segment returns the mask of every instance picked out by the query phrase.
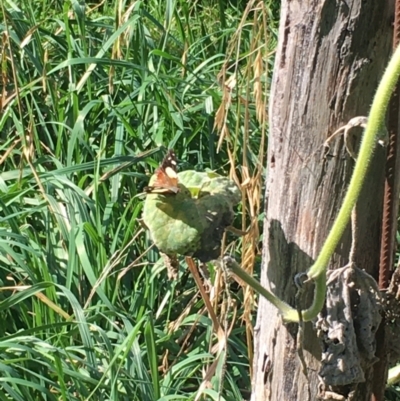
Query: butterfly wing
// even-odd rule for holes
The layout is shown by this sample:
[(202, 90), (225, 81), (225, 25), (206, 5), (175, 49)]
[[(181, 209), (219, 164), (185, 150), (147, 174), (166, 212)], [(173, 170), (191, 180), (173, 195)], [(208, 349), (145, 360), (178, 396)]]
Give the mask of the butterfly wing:
[(176, 194), (179, 192), (177, 171), (177, 167), (176, 156), (173, 150), (169, 150), (167, 154), (163, 160), (160, 166), (156, 169), (155, 174), (156, 178), (152, 186), (145, 187), (144, 191), (148, 193), (163, 194)]

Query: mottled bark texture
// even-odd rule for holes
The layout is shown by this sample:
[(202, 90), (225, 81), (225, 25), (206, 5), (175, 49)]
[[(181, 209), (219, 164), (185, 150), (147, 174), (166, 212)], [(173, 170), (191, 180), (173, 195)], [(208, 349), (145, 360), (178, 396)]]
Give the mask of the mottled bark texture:
[[(359, 0), (300, 0), (294, 1), (282, 0), (278, 51), (276, 57), (270, 105), (270, 123), (263, 264), (261, 278), (263, 285), (294, 306), (296, 290), (293, 280), (295, 273), (307, 271), (317, 256), (338, 212), (353, 170), (354, 162), (346, 151), (342, 138), (335, 139), (326, 155), (323, 147), (324, 141), (341, 126), (354, 117), (367, 115), (377, 86), (391, 53), (393, 10), (393, 1)], [(294, 324), (283, 324), (275, 308), (261, 297), (255, 333), (255, 355), (252, 401), (279, 401), (318, 400), (320, 382), (318, 373), (320, 367), (321, 347), (311, 323), (305, 325), (303, 348), (308, 378), (303, 372), (296, 348), (298, 326)], [(376, 278), (379, 259), (383, 180), (385, 148), (378, 148), (375, 155), (357, 207), (358, 235), (355, 258), (356, 264)], [(348, 262), (351, 239), (349, 226), (330, 264), (331, 269), (342, 267)], [(354, 400), (369, 400), (372, 377), (372, 368), (365, 373), (366, 381), (357, 386)], [(302, 306), (307, 306), (312, 299), (309, 295)]]

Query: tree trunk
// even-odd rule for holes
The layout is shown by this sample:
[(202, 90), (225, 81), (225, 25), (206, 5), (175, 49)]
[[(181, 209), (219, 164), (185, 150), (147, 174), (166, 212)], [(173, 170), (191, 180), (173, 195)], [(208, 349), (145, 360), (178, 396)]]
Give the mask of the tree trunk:
[[(361, 0), (282, 0), (279, 38), (270, 103), (270, 125), (263, 264), (261, 279), (263, 285), (294, 306), (296, 290), (293, 279), (297, 272), (306, 272), (316, 258), (338, 212), (353, 170), (354, 162), (346, 150), (343, 138), (334, 139), (326, 155), (323, 144), (330, 135), (354, 117), (367, 116), (376, 89), (391, 54), (392, 28), (394, 5), (392, 1)], [(254, 379), (252, 401), (294, 401), (317, 400), (321, 393), (319, 376), (321, 347), (312, 324), (305, 324), (302, 346), (308, 378), (304, 374), (297, 350), (297, 324), (283, 324), (275, 308), (265, 300), (260, 298), (255, 337)], [(358, 234), (355, 258), (358, 267), (364, 269), (376, 278), (378, 274), (385, 151), (383, 147), (376, 151), (357, 208)], [(351, 243), (351, 234), (349, 226), (331, 262), (330, 269), (341, 267), (348, 262)], [(364, 372), (366, 380), (353, 387), (355, 400), (370, 400), (373, 368)], [(343, 390), (344, 400), (349, 398)]]

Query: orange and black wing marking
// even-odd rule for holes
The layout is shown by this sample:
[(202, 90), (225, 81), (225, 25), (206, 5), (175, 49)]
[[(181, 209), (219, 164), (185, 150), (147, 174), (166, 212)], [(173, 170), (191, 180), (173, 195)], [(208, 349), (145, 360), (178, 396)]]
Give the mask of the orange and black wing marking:
[(167, 154), (163, 160), (160, 166), (155, 171), (156, 178), (152, 185), (144, 188), (145, 192), (149, 193), (158, 194), (176, 194), (179, 192), (177, 171), (177, 167), (176, 156), (173, 150), (169, 150)]

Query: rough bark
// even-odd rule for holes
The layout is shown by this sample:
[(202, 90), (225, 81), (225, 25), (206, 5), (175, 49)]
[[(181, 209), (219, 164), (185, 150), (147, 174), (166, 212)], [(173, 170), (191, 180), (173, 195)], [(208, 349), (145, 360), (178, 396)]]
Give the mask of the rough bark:
[[(367, 115), (378, 83), (390, 56), (394, 5), (392, 1), (360, 0), (302, 0), (292, 1), (282, 0), (279, 38), (270, 103), (270, 124), (263, 264), (261, 279), (263, 285), (294, 306), (296, 289), (293, 280), (294, 274), (306, 271), (313, 263), (335, 219), (350, 179), (354, 163), (346, 151), (342, 137), (333, 142), (328, 154), (324, 156), (323, 142), (335, 131), (354, 117)], [(255, 337), (254, 375), (252, 401), (318, 400), (319, 391), (320, 345), (311, 323), (305, 325), (303, 348), (308, 378), (304, 375), (296, 348), (298, 326), (294, 324), (283, 324), (275, 308), (260, 298)], [(358, 234), (356, 254), (356, 264), (377, 278), (379, 259), (383, 180), (385, 150), (381, 148), (376, 151), (357, 209), (358, 221)], [(346, 265), (352, 238), (348, 228), (331, 262), (330, 269)], [(370, 400), (372, 368), (365, 373), (367, 381), (357, 386), (354, 400)]]

